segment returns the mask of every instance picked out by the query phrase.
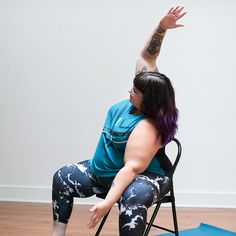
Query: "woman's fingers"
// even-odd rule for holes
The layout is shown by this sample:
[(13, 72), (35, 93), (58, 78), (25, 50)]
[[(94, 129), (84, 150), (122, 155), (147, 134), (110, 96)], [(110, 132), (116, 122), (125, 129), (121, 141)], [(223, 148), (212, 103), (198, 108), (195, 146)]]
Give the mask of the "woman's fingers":
[(90, 220), (89, 224), (88, 225), (89, 229), (93, 228), (98, 224), (100, 220), (99, 217), (95, 216), (97, 217), (95, 217), (91, 219)]
[(173, 6), (168, 12), (168, 14), (171, 14), (173, 9), (175, 8)]
[(179, 27), (184, 27), (184, 25), (180, 24), (176, 24), (176, 28)]
[(185, 8), (183, 7), (180, 8), (174, 12), (177, 14), (178, 14)]
[(97, 216), (96, 211), (96, 206), (93, 206), (90, 210), (90, 211), (92, 214), (89, 221), (88, 226), (90, 228), (92, 228), (93, 223), (94, 225), (94, 220), (95, 220)]
[(91, 230), (91, 228), (94, 228), (97, 223), (95, 222), (98, 222), (97, 216), (95, 213), (90, 219), (89, 224), (88, 222), (88, 226)]
[(178, 19), (182, 18), (187, 12), (184, 12), (178, 16)]
[(172, 13), (176, 13), (174, 12), (178, 11), (179, 7), (180, 9), (180, 4), (179, 6), (174, 7), (172, 11)]
[(171, 8), (173, 9), (169, 11), (169, 14), (172, 14), (176, 17), (180, 19), (181, 18), (186, 14), (186, 12), (180, 13), (183, 11), (184, 7), (185, 6), (180, 7), (182, 6), (178, 6), (174, 8)]
[(90, 211), (92, 214), (90, 218), (90, 220), (88, 224), (88, 226), (90, 229), (95, 227), (99, 222), (101, 219), (101, 217), (99, 213), (99, 209), (97, 205), (93, 206), (90, 210)]

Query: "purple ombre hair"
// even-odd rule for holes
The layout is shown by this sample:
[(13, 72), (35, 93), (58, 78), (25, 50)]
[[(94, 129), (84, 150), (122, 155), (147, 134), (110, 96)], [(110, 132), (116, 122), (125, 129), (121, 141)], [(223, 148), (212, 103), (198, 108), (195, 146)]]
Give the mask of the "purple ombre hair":
[(156, 72), (144, 72), (137, 74), (133, 81), (134, 87), (138, 89), (139, 91), (143, 93), (143, 100), (141, 106), (141, 112), (151, 118), (155, 120), (156, 126), (161, 136), (161, 141), (162, 145), (165, 145), (173, 139), (178, 127), (177, 123), (178, 117), (178, 111), (175, 104), (175, 93), (172, 85), (170, 79), (163, 74)]

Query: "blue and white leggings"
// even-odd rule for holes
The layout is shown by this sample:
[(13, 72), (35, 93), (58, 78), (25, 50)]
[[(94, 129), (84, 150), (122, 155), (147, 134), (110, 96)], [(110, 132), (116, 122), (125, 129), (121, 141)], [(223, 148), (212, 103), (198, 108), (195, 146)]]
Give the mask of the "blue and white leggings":
[[(67, 224), (71, 214), (73, 206), (73, 198), (75, 197), (82, 198), (89, 197), (95, 194), (104, 193), (108, 192), (114, 178), (103, 178), (95, 176), (91, 173), (89, 161), (84, 161), (79, 163), (66, 166), (60, 169), (54, 174), (52, 191), (53, 211), (53, 217), (55, 221)], [(119, 219), (119, 226), (120, 236), (142, 236), (146, 226), (147, 210), (150, 206), (163, 196), (162, 193), (169, 181), (168, 177), (155, 175), (150, 173), (142, 173), (126, 188), (118, 203), (120, 212)]]

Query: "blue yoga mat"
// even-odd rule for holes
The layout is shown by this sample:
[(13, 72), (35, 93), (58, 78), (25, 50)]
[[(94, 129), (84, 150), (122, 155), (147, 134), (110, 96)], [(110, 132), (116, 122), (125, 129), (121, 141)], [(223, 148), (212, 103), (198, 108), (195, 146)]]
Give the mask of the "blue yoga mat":
[[(190, 229), (181, 231), (179, 233), (180, 236), (236, 236), (236, 232), (229, 231), (210, 225), (201, 223), (199, 227), (197, 228)], [(159, 236), (174, 236), (174, 234), (172, 233), (168, 233), (166, 234), (162, 234)]]

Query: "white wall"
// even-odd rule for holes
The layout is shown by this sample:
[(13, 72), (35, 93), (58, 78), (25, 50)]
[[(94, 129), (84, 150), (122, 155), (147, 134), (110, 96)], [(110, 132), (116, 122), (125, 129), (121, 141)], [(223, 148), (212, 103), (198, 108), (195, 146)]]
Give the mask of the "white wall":
[[(115, 102), (128, 97), (128, 91), (131, 86), (136, 58), (143, 45), (160, 18), (173, 4), (184, 4), (188, 13), (183, 21), (185, 28), (169, 31), (163, 45), (159, 61), (159, 69), (171, 78), (175, 87), (177, 103), (180, 111), (179, 131), (177, 136), (183, 144), (183, 154), (175, 178), (177, 200), (178, 206), (201, 206), (236, 207), (236, 176), (235, 172), (236, 160), (235, 138), (236, 102), (235, 85), (236, 52), (235, 41), (236, 31), (235, 22), (236, 1), (231, 0), (219, 1), (194, 0), (190, 1), (144, 0), (122, 0), (50, 1), (46, 0), (34, 1), (0, 0), (0, 166), (0, 200), (31, 201), (50, 201), (51, 178), (55, 170), (64, 165), (89, 158), (93, 155), (108, 107)], [(93, 203), (95, 198), (79, 201)]]

